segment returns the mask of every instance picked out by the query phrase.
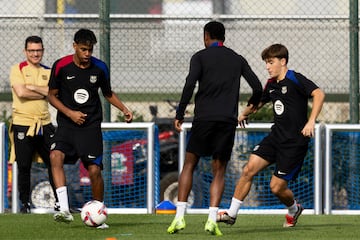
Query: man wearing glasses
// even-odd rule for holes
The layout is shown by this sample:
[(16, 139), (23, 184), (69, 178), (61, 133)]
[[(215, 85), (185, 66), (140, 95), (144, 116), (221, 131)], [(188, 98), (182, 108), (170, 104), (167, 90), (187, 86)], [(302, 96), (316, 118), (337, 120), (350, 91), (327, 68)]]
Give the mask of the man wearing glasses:
[(54, 133), (54, 127), (51, 123), (50, 113), (49, 113), (47, 97), (48, 91), (48, 83), (50, 75), (50, 68), (41, 64), (44, 51), (42, 39), (37, 36), (28, 36), (25, 41), (25, 47), (24, 52), (26, 60), (11, 67), (10, 76), (10, 82), (12, 89), (12, 122), (9, 130), (9, 134), (11, 141), (11, 151), (10, 162), (16, 161), (18, 166), (18, 183), (19, 195), (21, 203), (20, 213), (30, 213), (30, 179), (31, 167), (33, 159), (40, 156), (47, 166), (50, 182), (54, 192), (56, 201), (57, 199), (51, 171), (49, 155), (50, 143), (50, 138)]

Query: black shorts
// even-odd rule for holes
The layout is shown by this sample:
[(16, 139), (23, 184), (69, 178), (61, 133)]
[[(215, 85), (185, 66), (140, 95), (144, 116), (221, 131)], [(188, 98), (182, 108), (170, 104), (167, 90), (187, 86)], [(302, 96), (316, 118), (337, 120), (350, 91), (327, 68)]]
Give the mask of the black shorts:
[(236, 125), (224, 122), (201, 122), (197, 121), (193, 122), (187, 147), (187, 151), (195, 154), (198, 156), (211, 156), (215, 159), (221, 159), (219, 160), (229, 161), (230, 159), (234, 142), (235, 133), (236, 129)]
[(301, 170), (308, 148), (308, 142), (306, 141), (300, 136), (297, 141), (291, 141), (279, 143), (275, 137), (270, 134), (262, 140), (259, 144), (255, 146), (252, 153), (257, 155), (269, 162), (276, 164), (275, 169), (274, 175), (287, 181), (295, 179), (298, 175)]
[(65, 154), (65, 163), (74, 163), (80, 158), (86, 168), (90, 164), (95, 164), (103, 168), (102, 160), (103, 156), (103, 145), (101, 128), (96, 128), (72, 129), (63, 127), (59, 127), (56, 131), (53, 138), (53, 142), (51, 146), (51, 150), (59, 150)]

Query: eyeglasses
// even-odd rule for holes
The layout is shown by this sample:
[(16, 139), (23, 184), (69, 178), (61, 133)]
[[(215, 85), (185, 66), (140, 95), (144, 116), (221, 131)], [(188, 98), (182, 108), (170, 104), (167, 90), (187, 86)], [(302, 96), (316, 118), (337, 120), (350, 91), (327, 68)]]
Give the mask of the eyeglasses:
[(27, 52), (31, 54), (37, 53), (41, 53), (45, 50), (43, 49), (26, 49)]

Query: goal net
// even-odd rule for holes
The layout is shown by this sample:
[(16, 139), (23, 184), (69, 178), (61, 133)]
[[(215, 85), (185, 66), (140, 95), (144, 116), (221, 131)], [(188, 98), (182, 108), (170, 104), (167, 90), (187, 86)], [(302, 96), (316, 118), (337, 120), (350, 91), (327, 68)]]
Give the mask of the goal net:
[[(255, 145), (259, 143), (268, 133), (268, 131), (246, 131), (240, 130), (236, 132), (233, 150), (230, 162), (228, 164), (225, 180), (225, 190), (222, 197), (220, 208), (229, 208), (237, 181), (241, 174), (244, 166), (247, 162), (250, 154)], [(272, 193), (269, 186), (272, 175), (274, 171), (274, 166), (272, 165), (258, 173), (255, 177), (252, 184), (251, 189), (242, 206), (242, 209), (284, 209), (284, 206)], [(304, 162), (302, 170), (296, 180), (289, 182), (289, 186), (300, 203), (306, 208), (314, 208), (314, 144), (312, 139), (309, 145), (309, 149)], [(196, 170), (196, 179), (193, 186), (196, 190), (194, 192), (198, 193), (196, 197), (196, 204), (192, 207), (197, 208), (208, 208), (210, 200), (209, 190), (212, 177), (210, 161), (210, 158), (202, 158)]]

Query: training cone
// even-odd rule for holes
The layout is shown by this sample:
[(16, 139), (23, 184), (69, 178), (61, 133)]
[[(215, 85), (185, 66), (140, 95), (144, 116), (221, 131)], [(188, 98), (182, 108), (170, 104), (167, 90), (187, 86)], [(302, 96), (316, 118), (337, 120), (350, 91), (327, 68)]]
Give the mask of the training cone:
[(175, 214), (176, 212), (176, 207), (171, 201), (165, 200), (167, 201), (163, 201), (156, 206), (156, 214)]

